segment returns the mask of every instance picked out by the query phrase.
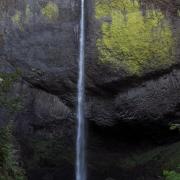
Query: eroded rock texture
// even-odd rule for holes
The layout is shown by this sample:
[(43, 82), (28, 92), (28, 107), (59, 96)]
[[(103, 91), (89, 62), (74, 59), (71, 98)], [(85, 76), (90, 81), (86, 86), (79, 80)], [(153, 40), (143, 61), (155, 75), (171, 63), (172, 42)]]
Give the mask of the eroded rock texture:
[[(155, 1), (135, 0), (88, 0), (86, 4), (86, 114), (89, 129), (88, 148), (88, 167), (90, 180), (121, 179), (142, 179), (151, 180), (160, 178), (164, 169), (177, 167), (180, 157), (178, 150), (179, 146), (179, 140), (178, 130), (170, 131), (169, 126), (179, 123), (180, 109), (180, 74), (179, 67), (180, 1), (159, 0)], [(0, 71), (5, 72), (11, 72), (17, 69), (21, 72), (22, 79), (14, 86), (14, 93), (19, 94), (22, 99), (23, 105), (22, 111), (15, 116), (15, 135), (20, 144), (22, 157), (29, 180), (43, 179), (54, 180), (64, 179), (69, 180), (74, 179), (74, 151), (76, 115), (76, 94), (78, 67), (79, 25), (79, 14), (80, 2), (76, 0), (36, 0), (16, 0), (12, 1), (0, 0), (0, 7)], [(6, 119), (1, 112), (2, 121)]]

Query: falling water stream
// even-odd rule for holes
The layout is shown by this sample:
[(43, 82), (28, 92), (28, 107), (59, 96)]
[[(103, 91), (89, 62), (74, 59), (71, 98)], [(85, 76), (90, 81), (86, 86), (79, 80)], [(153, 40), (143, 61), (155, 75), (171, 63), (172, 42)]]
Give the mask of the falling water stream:
[(85, 47), (85, 13), (84, 4), (85, 4), (84, 0), (81, 0), (81, 8), (80, 27), (80, 37), (79, 44), (80, 42), (79, 55), (79, 68), (78, 87), (78, 98), (77, 117), (77, 122), (78, 120), (77, 127), (77, 131), (76, 150), (76, 180), (86, 180), (86, 169), (85, 150), (85, 140), (86, 142), (85, 133), (85, 128), (84, 109), (84, 77), (85, 71), (84, 73)]

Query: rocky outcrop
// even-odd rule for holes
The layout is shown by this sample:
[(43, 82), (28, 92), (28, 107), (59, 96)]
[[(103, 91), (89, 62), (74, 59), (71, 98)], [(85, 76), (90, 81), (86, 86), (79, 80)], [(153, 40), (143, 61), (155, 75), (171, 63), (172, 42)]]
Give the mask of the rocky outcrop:
[[(86, 27), (86, 110), (85, 114), (89, 127), (88, 159), (89, 165), (89, 179), (98, 180), (110, 178), (119, 179), (145, 178), (147, 180), (157, 179), (163, 169), (173, 166), (167, 164), (171, 161), (170, 157), (178, 146), (178, 130), (169, 131), (170, 124), (178, 124), (180, 113), (180, 75), (178, 50), (179, 46), (179, 14), (178, 5), (169, 1), (165, 3), (161, 1), (158, 3), (142, 1), (127, 1), (128, 6), (123, 8), (128, 11), (123, 13), (120, 2), (113, 1), (107, 5), (105, 1), (96, 0), (87, 2)], [(44, 179), (73, 179), (74, 169), (74, 153), (76, 101), (77, 74), (78, 70), (79, 16), (79, 1), (73, 0), (38, 1), (17, 1), (11, 2), (3, 0), (2, 4), (0, 27), (0, 71), (9, 72), (18, 69), (21, 73), (21, 79), (13, 88), (14, 93), (22, 98), (23, 110), (15, 115), (15, 135), (21, 146), (24, 163), (29, 180)], [(130, 42), (127, 35), (125, 40), (118, 34), (128, 35), (120, 26), (116, 26), (116, 16), (123, 18), (122, 22), (127, 24)], [(133, 13), (140, 21), (141, 26), (136, 28), (137, 22), (131, 22), (131, 26), (128, 26), (128, 12)], [(147, 20), (149, 16), (148, 11), (155, 21), (155, 29), (151, 27), (154, 21)], [(110, 5), (118, 13), (114, 15), (107, 9)], [(157, 164), (149, 174), (147, 170)], [(180, 158), (178, 152), (172, 159)], [(167, 159), (160, 157), (162, 151)], [(165, 144), (175, 143), (170, 147)], [(140, 29), (144, 27), (145, 35)], [(160, 25), (156, 22), (159, 17)], [(152, 39), (153, 35), (159, 40)], [(99, 3), (105, 5), (97, 7)], [(144, 23), (145, 18), (149, 24)], [(152, 35), (151, 30), (156, 30)], [(112, 2), (117, 3), (115, 7)], [(162, 165), (166, 161), (166, 166)], [(136, 32), (132, 37), (133, 32)]]
[[(65, 104), (71, 108), (75, 108), (76, 95), (78, 38), (78, 25), (79, 21), (78, 8), (78, 3), (75, 1), (62, 2), (54, 3), (58, 8), (58, 16), (54, 19), (50, 18), (43, 13), (45, 9), (49, 10), (48, 14), (56, 13), (54, 9), (49, 8), (49, 3), (45, 2), (43, 3), (37, 2), (37, 9), (33, 9), (30, 4), (24, 4), (20, 7), (21, 1), (10, 5), (6, 4), (10, 14), (16, 13), (7, 20), (9, 25), (1, 24), (2, 28), (3, 49), (2, 56), (4, 58), (16, 68), (20, 68), (24, 80), (33, 86), (54, 95), (58, 96)], [(132, 73), (125, 68), (120, 66), (115, 68), (111, 64), (103, 63), (99, 59), (101, 49), (97, 53), (96, 46), (97, 33), (93, 33), (96, 31), (100, 34), (100, 30), (98, 31), (98, 20), (94, 17), (99, 9), (95, 7), (97, 1), (92, 1), (87, 4), (89, 11), (87, 14), (87, 25), (89, 28), (87, 32), (87, 62), (86, 67), (87, 71), (86, 76), (87, 112), (87, 118), (94, 121), (99, 124), (115, 124), (122, 121), (140, 121), (144, 123), (165, 119), (167, 125), (171, 119), (166, 120), (166, 115), (178, 111), (179, 97), (178, 90), (179, 78), (179, 56), (175, 53), (175, 64), (167, 67), (162, 64), (162, 66), (158, 65), (158, 69), (152, 69), (151, 65), (147, 71), (148, 65), (140, 74)], [(166, 6), (160, 3), (154, 6), (164, 7), (162, 11), (166, 11), (170, 13), (169, 18), (176, 21), (172, 25), (174, 28), (174, 39), (178, 33), (178, 24), (179, 20), (177, 16), (173, 15), (177, 7), (173, 4)], [(146, 8), (150, 8), (148, 3)], [(136, 4), (134, 10), (136, 13)]]

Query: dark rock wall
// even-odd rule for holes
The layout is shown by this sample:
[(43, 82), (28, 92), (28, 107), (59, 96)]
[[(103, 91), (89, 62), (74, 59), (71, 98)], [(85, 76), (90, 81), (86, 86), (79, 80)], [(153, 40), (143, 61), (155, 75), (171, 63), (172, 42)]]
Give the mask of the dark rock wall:
[[(88, 147), (88, 163), (89, 179), (104, 180), (108, 178), (121, 179), (143, 179), (150, 180), (157, 179), (165, 168), (174, 167), (179, 163), (179, 153), (174, 151), (179, 148), (178, 138), (179, 140), (178, 130), (169, 131), (170, 124), (179, 124), (180, 108), (180, 93), (179, 85), (180, 81), (179, 62), (179, 4), (169, 1), (141, 1), (133, 1), (138, 8), (134, 9), (135, 14), (143, 18), (148, 11), (159, 13), (163, 16), (164, 21), (168, 21), (168, 27), (164, 27), (162, 22), (162, 28), (168, 35), (168, 41), (162, 42), (169, 42), (169, 32), (172, 36), (173, 42), (173, 59), (162, 59), (169, 63), (161, 64), (156, 57), (148, 60), (144, 57), (143, 62), (134, 64), (141, 72), (134, 71), (134, 65), (128, 69), (126, 62), (114, 64), (108, 60), (113, 56), (113, 62), (119, 61), (121, 45), (112, 50), (109, 59), (105, 55), (106, 62), (101, 61), (102, 50), (98, 43), (102, 40), (104, 34), (112, 36), (111, 26), (114, 22), (110, 11), (112, 3), (117, 3), (117, 8), (123, 8), (115, 0), (110, 1), (108, 10), (109, 16), (99, 18), (96, 14), (98, 2), (106, 5), (107, 1), (93, 0), (86, 3), (86, 117), (89, 126)], [(21, 79), (13, 88), (14, 93), (22, 98), (23, 110), (15, 115), (15, 136), (20, 144), (22, 157), (29, 180), (43, 179), (54, 180), (65, 179), (69, 180), (74, 178), (74, 161), (75, 153), (74, 146), (75, 140), (76, 88), (78, 68), (79, 24), (79, 0), (60, 0), (48, 1), (16, 0), (12, 1), (0, 0), (0, 70), (4, 72), (10, 72), (18, 69), (21, 73)], [(110, 32), (103, 31), (102, 26), (104, 22), (109, 25)], [(120, 32), (116, 41), (112, 38), (111, 41), (117, 43)], [(127, 0), (131, 8), (133, 2)], [(3, 111), (0, 116), (4, 117)], [(146, 30), (149, 35), (150, 30)], [(169, 161), (174, 161), (174, 165)]]
[(22, 157), (28, 178), (33, 180), (41, 178), (51, 179), (67, 178), (72, 179), (74, 172), (74, 152), (75, 124), (74, 117), (76, 96), (75, 98), (76, 88), (77, 63), (79, 24), (79, 2), (70, 0), (44, 1), (33, 1), (1, 1), (1, 18), (0, 22), (1, 40), (1, 61), (6, 62), (1, 65), (2, 71), (9, 72), (8, 68), (13, 70), (17, 69), (21, 72), (22, 80), (14, 86), (14, 91), (21, 97), (23, 106), (21, 113), (17, 113), (15, 124), (16, 125), (15, 134), (21, 146), (22, 153)]

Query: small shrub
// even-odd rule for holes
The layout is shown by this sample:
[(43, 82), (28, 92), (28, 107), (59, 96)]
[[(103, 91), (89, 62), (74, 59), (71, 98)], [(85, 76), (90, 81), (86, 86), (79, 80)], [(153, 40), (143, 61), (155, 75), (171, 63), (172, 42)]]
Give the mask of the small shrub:
[[(12, 123), (10, 119), (3, 127), (0, 127), (0, 180), (25, 180), (24, 172), (22, 168), (21, 168), (16, 160), (15, 150), (13, 146), (12, 125)], [(20, 75), (18, 71), (17, 72), (11, 73), (0, 73), (0, 108), (5, 110), (12, 115), (12, 113), (16, 112), (21, 109), (21, 105), (19, 97), (14, 97), (10, 96), (10, 91), (13, 86), (13, 83), (17, 80), (18, 80), (19, 75)]]
[(14, 155), (14, 149), (12, 143), (12, 126), (8, 125), (6, 127), (2, 128), (0, 128), (0, 180), (25, 180), (25, 178), (23, 169), (20, 168), (18, 164), (15, 160)]
[(166, 170), (163, 172), (163, 176), (165, 177), (165, 180), (180, 180), (180, 173), (178, 173), (174, 171), (168, 171)]
[(8, 93), (12, 87), (14, 82), (17, 81), (20, 75), (20, 73), (21, 72), (17, 71), (13, 73), (0, 73), (0, 108), (5, 108), (9, 111), (7, 112), (13, 113), (19, 111), (22, 107), (21, 101), (19, 97), (13, 97), (8, 95)]

